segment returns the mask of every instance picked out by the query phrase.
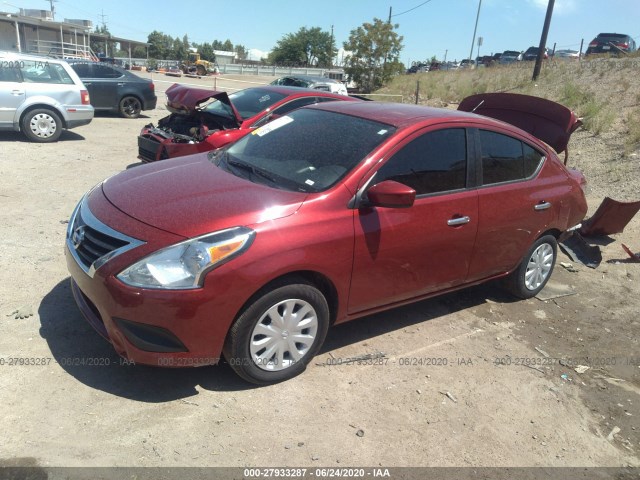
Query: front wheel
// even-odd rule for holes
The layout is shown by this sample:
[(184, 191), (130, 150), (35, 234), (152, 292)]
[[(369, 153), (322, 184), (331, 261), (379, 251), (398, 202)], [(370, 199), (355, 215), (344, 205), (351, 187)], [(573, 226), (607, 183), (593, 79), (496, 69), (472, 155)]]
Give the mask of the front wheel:
[(131, 96), (124, 96), (120, 102), (119, 107), (119, 111), (122, 116), (126, 118), (134, 119), (139, 117), (142, 107), (140, 100), (138, 98)]
[(287, 380), (303, 372), (306, 366), (319, 350), (325, 338), (329, 324), (329, 310), (326, 299), (318, 289), (308, 283), (292, 283), (272, 289), (258, 298), (246, 308), (231, 327), (224, 348), (224, 354), (227, 361), (237, 374), (251, 383), (265, 385)]
[(36, 109), (26, 113), (22, 120), (22, 133), (31, 141), (42, 143), (53, 142), (57, 141), (62, 132), (62, 121), (57, 113), (48, 109)]
[(557, 255), (557, 242), (554, 236), (546, 235), (537, 240), (527, 252), (518, 268), (507, 277), (507, 287), (511, 293), (520, 298), (525, 299), (533, 297), (539, 293), (544, 287), (552, 274)]

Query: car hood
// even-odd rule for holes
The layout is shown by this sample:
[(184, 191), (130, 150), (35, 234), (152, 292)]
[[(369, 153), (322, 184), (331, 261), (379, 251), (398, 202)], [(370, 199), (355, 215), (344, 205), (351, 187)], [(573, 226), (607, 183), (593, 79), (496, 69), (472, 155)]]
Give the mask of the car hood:
[(275, 189), (237, 177), (215, 166), (204, 153), (142, 166), (127, 170), (106, 180), (102, 185), (104, 195), (113, 205), (124, 213), (148, 225), (188, 238), (234, 226), (248, 226), (292, 215), (301, 205), (308, 194)]
[(242, 118), (230, 100), (227, 93), (223, 91), (217, 91), (191, 87), (175, 83), (166, 90), (168, 110), (174, 113), (190, 115), (199, 110), (200, 105), (213, 98), (221, 102), (230, 107), (239, 126), (242, 124)]
[(559, 104), (543, 98), (517, 94), (501, 93), (491, 93), (474, 95), (466, 98), (460, 103), (458, 110), (470, 112), (500, 120), (515, 126), (531, 134), (549, 145), (558, 153), (565, 151), (571, 135), (582, 123), (571, 110)]

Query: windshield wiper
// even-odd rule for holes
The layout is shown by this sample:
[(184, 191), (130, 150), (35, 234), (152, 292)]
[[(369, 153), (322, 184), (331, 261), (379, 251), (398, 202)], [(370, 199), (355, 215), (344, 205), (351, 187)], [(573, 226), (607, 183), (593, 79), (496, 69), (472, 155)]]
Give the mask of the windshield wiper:
[(274, 184), (278, 184), (277, 180), (267, 172), (249, 163), (229, 158), (228, 154), (224, 156), (227, 164), (241, 169), (250, 172), (267, 180)]

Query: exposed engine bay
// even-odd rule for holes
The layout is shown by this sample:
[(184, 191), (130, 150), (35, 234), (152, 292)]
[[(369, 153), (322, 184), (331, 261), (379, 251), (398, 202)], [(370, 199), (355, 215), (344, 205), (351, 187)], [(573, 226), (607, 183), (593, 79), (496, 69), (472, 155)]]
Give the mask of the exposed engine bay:
[(222, 130), (237, 128), (236, 123), (230, 119), (225, 119), (205, 113), (199, 112), (198, 114), (189, 116), (173, 113), (159, 120), (157, 127), (152, 124), (145, 125), (149, 134), (153, 134), (165, 139), (170, 139), (174, 143), (183, 143), (200, 142), (213, 133)]

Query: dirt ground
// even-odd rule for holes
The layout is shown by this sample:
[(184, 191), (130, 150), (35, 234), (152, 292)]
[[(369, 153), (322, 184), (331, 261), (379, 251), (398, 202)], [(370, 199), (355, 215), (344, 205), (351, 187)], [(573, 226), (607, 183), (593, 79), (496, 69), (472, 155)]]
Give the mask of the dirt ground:
[[(0, 464), (20, 463), (49, 466), (521, 466), (640, 467), (640, 264), (631, 262), (620, 246), (621, 241), (640, 252), (640, 216), (634, 219), (623, 234), (612, 236), (613, 243), (600, 242), (604, 261), (597, 269), (586, 268), (560, 253), (560, 261), (574, 264), (570, 270), (557, 264), (550, 286), (571, 286), (576, 294), (548, 300), (515, 301), (494, 284), (483, 285), (332, 328), (322, 351), (303, 375), (282, 384), (259, 388), (245, 384), (225, 365), (195, 369), (162, 369), (122, 364), (112, 348), (87, 325), (73, 301), (63, 255), (66, 222), (81, 195), (102, 179), (138, 164), (136, 136), (142, 126), (165, 115), (163, 92), (174, 80), (155, 74), (160, 107), (135, 121), (99, 114), (91, 124), (65, 133), (55, 145), (27, 144), (18, 133), (0, 133), (0, 403), (1, 407)], [(604, 138), (577, 131), (571, 142), (573, 158), (592, 183), (588, 199), (591, 215), (605, 194), (640, 198), (638, 159), (622, 191), (608, 186), (598, 167), (611, 154)], [(216, 78), (217, 88), (245, 88), (263, 77)], [(338, 360), (381, 352), (385, 357), (362, 364)], [(212, 86), (213, 80), (180, 79), (184, 82)]]

